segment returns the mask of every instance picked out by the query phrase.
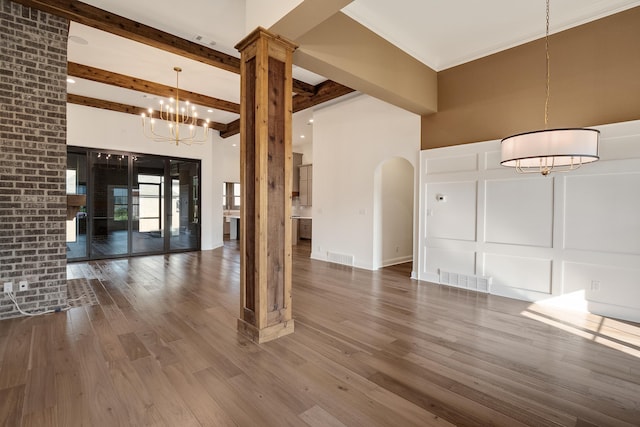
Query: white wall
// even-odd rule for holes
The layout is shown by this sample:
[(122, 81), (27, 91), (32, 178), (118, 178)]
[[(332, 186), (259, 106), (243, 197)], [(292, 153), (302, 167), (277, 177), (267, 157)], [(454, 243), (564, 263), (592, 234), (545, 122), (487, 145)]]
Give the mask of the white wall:
[(493, 141), (422, 151), (421, 156), (421, 195), (419, 245), (419, 279), (439, 282), (438, 270), (493, 277), (492, 293), (524, 300), (566, 304), (582, 307), (599, 314), (640, 322), (640, 160), (640, 121), (597, 127), (601, 130), (600, 151), (601, 160), (569, 173), (558, 173), (545, 177), (538, 175), (518, 175), (514, 170), (500, 166), (500, 141)]
[(313, 245), (311, 257), (320, 260), (327, 260), (329, 253), (354, 256), (354, 265), (361, 268), (374, 269), (378, 266), (374, 254), (374, 180), (376, 170), (385, 160), (396, 157), (404, 158), (417, 169), (420, 141), (420, 117), (368, 96), (360, 95), (314, 111), (313, 136)]
[(238, 134), (225, 139), (220, 138), (216, 133), (214, 147), (214, 163), (215, 168), (220, 170), (220, 178), (221, 182), (240, 182), (240, 135)]
[(134, 115), (115, 112), (72, 104), (68, 104), (67, 127), (67, 144), (74, 146), (107, 149), (145, 154), (153, 154), (201, 160), (202, 204), (201, 208), (202, 226), (201, 247), (204, 251), (223, 245), (222, 226), (222, 182), (228, 180), (236, 182), (239, 178), (239, 153), (234, 157), (230, 146), (232, 142), (238, 143), (239, 137), (235, 136), (226, 140), (221, 139), (216, 131), (212, 131), (211, 142), (187, 146), (153, 142), (142, 136), (141, 119)]

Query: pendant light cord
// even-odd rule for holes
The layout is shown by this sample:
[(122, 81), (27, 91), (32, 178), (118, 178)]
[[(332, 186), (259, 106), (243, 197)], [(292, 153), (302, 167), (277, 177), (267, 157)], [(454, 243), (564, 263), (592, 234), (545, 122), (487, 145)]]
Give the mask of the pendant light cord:
[(549, 128), (548, 127), (548, 113), (549, 109), (550, 89), (550, 65), (549, 42), (549, 33), (550, 11), (550, 0), (546, 0), (546, 22), (545, 43), (546, 65), (546, 95), (545, 100), (544, 121), (545, 129)]

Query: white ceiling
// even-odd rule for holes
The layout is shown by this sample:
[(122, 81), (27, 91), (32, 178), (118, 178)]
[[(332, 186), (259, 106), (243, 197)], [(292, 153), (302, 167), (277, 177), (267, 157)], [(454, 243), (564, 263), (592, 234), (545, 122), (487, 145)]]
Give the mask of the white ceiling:
[[(393, 0), (356, 0), (342, 10), (346, 14), (430, 67), (438, 71), (510, 48), (544, 36), (546, 4), (544, 0)], [(550, 32), (554, 33), (640, 5), (639, 0), (550, 0)]]
[(181, 1), (171, 0), (83, 0), (83, 2), (161, 30), (193, 42), (196, 35), (203, 36), (207, 42), (216, 41), (215, 49), (235, 56), (239, 56), (233, 46), (245, 36), (245, 0), (185, 0)]
[[(471, 0), (356, 0), (342, 10), (348, 15), (435, 70), (440, 70), (533, 40), (544, 35), (545, 23), (545, 0), (486, 0), (482, 2)], [(172, 86), (175, 82), (174, 66), (181, 66), (180, 88), (239, 103), (239, 75), (225, 71), (76, 23), (71, 23), (68, 56), (70, 61)], [(180, 2), (172, 0), (83, 0), (87, 3), (192, 41), (198, 36), (202, 37), (201, 43), (234, 56), (239, 56), (233, 46), (245, 36), (245, 0), (191, 0)], [(640, 0), (551, 0), (551, 31), (555, 32), (639, 5)], [(69, 85), (68, 92), (142, 107), (154, 107), (158, 102), (155, 97), (138, 92), (77, 79), (77, 83)], [(309, 143), (312, 138), (308, 122), (312, 112), (294, 114), (294, 143), (303, 143), (298, 136), (306, 132), (304, 143)], [(238, 114), (200, 109), (198, 116), (227, 124), (237, 118)], [(294, 66), (294, 77), (315, 85), (323, 81), (324, 77)], [(73, 42), (76, 37), (86, 40), (87, 44)]]

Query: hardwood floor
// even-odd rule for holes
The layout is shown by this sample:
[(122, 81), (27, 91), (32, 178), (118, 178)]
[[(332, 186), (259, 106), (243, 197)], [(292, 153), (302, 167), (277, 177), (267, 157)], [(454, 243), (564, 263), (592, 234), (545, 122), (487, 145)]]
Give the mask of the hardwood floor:
[(640, 425), (640, 325), (549, 308), (410, 280), (405, 265), (372, 272), (309, 260), (309, 245), (295, 247), (293, 289), (295, 334), (258, 346), (237, 335), (239, 256), (231, 242), (225, 248), (211, 251), (72, 264), (68, 265), (68, 279), (86, 278), (92, 285), (101, 304), (34, 318), (17, 318), (0, 322), (0, 420), (6, 426), (215, 426), (219, 425), (262, 426), (306, 425), (315, 426), (488, 426), (548, 425), (589, 426)]

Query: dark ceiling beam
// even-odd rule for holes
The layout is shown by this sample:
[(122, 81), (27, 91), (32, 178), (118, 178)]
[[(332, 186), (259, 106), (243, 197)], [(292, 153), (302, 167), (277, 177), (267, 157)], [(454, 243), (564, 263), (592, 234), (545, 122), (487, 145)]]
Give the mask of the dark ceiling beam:
[(167, 51), (235, 73), (239, 73), (239, 59), (232, 56), (184, 39), (154, 28), (76, 0), (16, 0), (15, 2), (33, 8), (45, 11), (88, 26)]
[[(228, 71), (238, 74), (240, 73), (240, 60), (233, 56), (181, 38), (157, 29), (76, 0), (14, 0), (14, 2), (36, 9), (48, 12), (82, 24), (157, 48)], [(300, 95), (309, 96), (313, 95), (313, 85), (294, 79), (294, 92)]]
[(227, 138), (240, 133), (240, 119), (238, 119), (226, 124), (227, 128), (223, 131), (220, 131), (220, 136), (223, 138)]
[[(297, 95), (293, 97), (293, 112), (301, 111), (350, 93), (355, 90), (331, 81), (326, 81), (314, 87), (315, 95), (311, 97), (301, 96)], [(103, 100), (72, 94), (67, 94), (67, 101), (70, 103), (125, 113), (139, 115), (148, 111), (145, 108), (137, 107), (110, 101)], [(226, 138), (240, 133), (240, 120), (238, 119), (226, 124), (215, 122), (210, 122), (210, 127), (220, 132), (221, 138)], [(112, 80), (106, 79), (102, 83), (114, 84)], [(203, 120), (199, 119), (198, 125), (202, 127)]]
[[(164, 97), (176, 97), (176, 88), (149, 81), (96, 68), (80, 64), (68, 62), (68, 75), (101, 83), (108, 84), (124, 88), (143, 92)], [(180, 90), (180, 98), (189, 102), (206, 107), (239, 114), (240, 112), (240, 105), (232, 102), (184, 90)]]
[[(293, 97), (293, 113), (301, 111), (350, 93), (354, 92), (354, 90), (338, 83), (329, 80), (319, 84), (314, 87), (315, 95), (309, 97), (307, 96), (299, 96), (297, 95)], [(225, 138), (238, 134), (240, 131), (240, 120), (238, 119), (227, 124), (227, 129), (220, 132), (220, 137)]]
[(327, 80), (315, 86), (315, 93), (312, 97), (294, 96), (292, 105), (294, 113), (303, 110), (353, 92), (355, 90), (331, 80)]
[[(148, 114), (147, 110), (143, 108), (115, 102), (98, 99), (74, 94), (67, 94), (67, 102), (69, 103), (97, 108), (124, 113), (137, 115), (139, 116), (143, 113)], [(209, 127), (220, 132), (225, 131), (229, 128), (226, 124), (209, 121)], [(207, 122), (202, 119), (197, 119), (197, 126), (202, 126)], [(155, 114), (157, 119), (158, 112), (156, 110)]]
[[(165, 97), (175, 96), (175, 88), (136, 78), (71, 62), (68, 62), (68, 75), (76, 77)], [(355, 90), (330, 80), (328, 80), (312, 87), (313, 96), (306, 96), (294, 95), (292, 107), (294, 113), (345, 95)], [(68, 102), (132, 114), (141, 114), (145, 109), (118, 103), (69, 94)], [(195, 104), (239, 114), (239, 104), (183, 90), (181, 94), (181, 99), (187, 99)], [(226, 138), (238, 134), (240, 122), (238, 119), (227, 124), (215, 123), (210, 126), (219, 131), (222, 138)]]
[(298, 95), (305, 96), (311, 96), (315, 95), (315, 86), (313, 85), (299, 80), (293, 79), (293, 92)]

